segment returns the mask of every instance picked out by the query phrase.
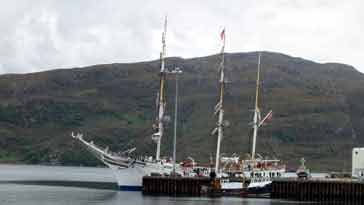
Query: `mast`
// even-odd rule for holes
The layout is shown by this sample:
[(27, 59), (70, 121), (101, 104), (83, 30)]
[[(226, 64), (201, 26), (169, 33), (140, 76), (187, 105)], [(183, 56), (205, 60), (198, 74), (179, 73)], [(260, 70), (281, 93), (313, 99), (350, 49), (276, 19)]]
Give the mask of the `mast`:
[(178, 75), (183, 73), (182, 72), (177, 66), (176, 68), (170, 73), (175, 74), (175, 105), (174, 122), (174, 128), (173, 145), (173, 174), (175, 174), (176, 168), (176, 147), (177, 129), (177, 124), (178, 106), (178, 90), (179, 92), (178, 83)]
[(256, 144), (256, 140), (259, 126), (260, 116), (260, 111), (258, 105), (259, 92), (260, 76), (260, 68), (261, 58), (261, 54), (259, 51), (258, 59), (257, 78), (256, 82), (256, 86), (255, 105), (253, 122), (253, 130), (254, 128), (253, 135), (252, 152), (251, 156), (253, 161), (255, 158)]
[(160, 70), (160, 86), (158, 98), (158, 111), (157, 122), (156, 133), (153, 134), (153, 141), (154, 139), (157, 144), (156, 155), (156, 160), (159, 161), (160, 159), (160, 150), (161, 140), (163, 136), (164, 132), (164, 126), (163, 121), (165, 110), (165, 104), (166, 106), (165, 97), (165, 80), (166, 76), (165, 67), (166, 44), (167, 21), (167, 17), (165, 17), (164, 28), (164, 30), (162, 34), (162, 50), (160, 54), (161, 63)]
[(175, 105), (174, 122), (174, 129), (173, 146), (173, 174), (176, 174), (176, 145), (177, 127), (177, 123), (178, 105), (178, 74), (176, 74), (175, 79)]
[(219, 101), (217, 105), (215, 107), (215, 114), (218, 114), (218, 118), (217, 127), (214, 131), (217, 129), (218, 135), (217, 142), (216, 157), (215, 168), (215, 172), (218, 173), (219, 171), (220, 153), (220, 149), (221, 141), (223, 137), (223, 122), (224, 112), (223, 108), (224, 96), (224, 89), (225, 85), (224, 76), (224, 58), (225, 38), (225, 29), (221, 32), (220, 36), (223, 43), (221, 51), (221, 55), (220, 74), (220, 78), (219, 82), (220, 86), (219, 91)]

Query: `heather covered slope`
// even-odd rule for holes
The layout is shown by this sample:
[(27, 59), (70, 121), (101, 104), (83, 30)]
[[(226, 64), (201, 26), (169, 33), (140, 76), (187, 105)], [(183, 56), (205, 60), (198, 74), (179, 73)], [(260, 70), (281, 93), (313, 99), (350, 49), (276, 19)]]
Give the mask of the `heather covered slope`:
[[(48, 71), (39, 73), (0, 76), (0, 158), (2, 162), (41, 163), (57, 162), (63, 164), (75, 164), (94, 165), (97, 161), (69, 137), (72, 131), (82, 131), (88, 139), (114, 150), (122, 150), (136, 146), (138, 153), (154, 154), (155, 146), (150, 137), (152, 133), (151, 127), (155, 114), (155, 101), (159, 83), (158, 79), (159, 61), (128, 64), (95, 65), (90, 67)], [(262, 58), (262, 86), (260, 100), (260, 106), (263, 113), (273, 110), (273, 120), (260, 130), (257, 151), (262, 155), (277, 156), (295, 167), (300, 157), (305, 157), (309, 166), (314, 169), (349, 170), (351, 147), (364, 145), (364, 106), (361, 101), (364, 97), (364, 76), (351, 66), (332, 63), (322, 64), (277, 53), (264, 52)], [(185, 73), (180, 77), (180, 125), (177, 154), (180, 158), (190, 156), (206, 162), (214, 152), (216, 139), (209, 134), (216, 124), (212, 109), (217, 101), (217, 83), (219, 55), (191, 59), (167, 58), (167, 67), (172, 68), (179, 65)], [(254, 100), (257, 53), (234, 53), (226, 55), (226, 64), (228, 84), (226, 90), (225, 117), (230, 123), (222, 143), (222, 152), (227, 154), (236, 153), (243, 155), (250, 150), (250, 140), (252, 112)], [(172, 122), (167, 127), (167, 136), (163, 139), (162, 154), (171, 155)], [(167, 93), (169, 98), (167, 112), (172, 115), (173, 105), (174, 85), (173, 76), (168, 76)]]

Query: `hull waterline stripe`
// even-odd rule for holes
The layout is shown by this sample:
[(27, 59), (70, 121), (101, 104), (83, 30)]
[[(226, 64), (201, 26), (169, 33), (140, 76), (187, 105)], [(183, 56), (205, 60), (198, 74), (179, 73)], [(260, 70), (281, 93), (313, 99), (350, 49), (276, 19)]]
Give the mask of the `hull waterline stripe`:
[(142, 191), (142, 186), (137, 186), (125, 185), (121, 185), (120, 187), (119, 185), (119, 190), (122, 191)]

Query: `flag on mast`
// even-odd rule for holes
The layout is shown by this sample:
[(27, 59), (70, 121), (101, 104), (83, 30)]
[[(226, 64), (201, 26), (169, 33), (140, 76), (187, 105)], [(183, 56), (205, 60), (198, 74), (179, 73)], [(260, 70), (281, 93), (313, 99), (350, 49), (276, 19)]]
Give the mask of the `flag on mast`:
[[(221, 31), (220, 36), (222, 43), (221, 53), (224, 53), (225, 41), (225, 28)], [(223, 62), (222, 63), (223, 65)]]
[(272, 120), (273, 114), (272, 109), (267, 115), (266, 120), (269, 120), (267, 121)]
[(272, 110), (270, 110), (268, 114), (263, 118), (264, 119), (260, 121), (258, 125), (259, 127), (264, 124), (265, 121), (269, 121), (272, 120), (273, 114)]
[(221, 40), (224, 40), (225, 38), (225, 28), (221, 31), (220, 36)]

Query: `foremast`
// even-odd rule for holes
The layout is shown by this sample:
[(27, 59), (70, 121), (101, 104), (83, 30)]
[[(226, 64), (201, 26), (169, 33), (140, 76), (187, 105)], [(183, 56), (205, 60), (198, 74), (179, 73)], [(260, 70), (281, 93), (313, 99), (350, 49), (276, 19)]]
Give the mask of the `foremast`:
[(258, 58), (258, 63), (257, 74), (256, 85), (255, 104), (253, 122), (253, 135), (252, 150), (251, 157), (253, 161), (255, 160), (256, 144), (256, 140), (259, 126), (261, 115), (260, 116), (260, 111), (258, 105), (259, 92), (260, 78), (260, 68), (261, 58), (261, 54), (259, 51)]
[(219, 100), (216, 106), (215, 107), (215, 115), (218, 115), (218, 118), (217, 127), (214, 129), (213, 134), (217, 131), (218, 136), (217, 137), (217, 143), (215, 169), (215, 173), (219, 173), (220, 153), (221, 141), (223, 137), (223, 131), (224, 111), (223, 107), (224, 99), (225, 78), (224, 73), (224, 59), (225, 37), (225, 30), (224, 28), (220, 35), (222, 42), (222, 47), (220, 55), (221, 55), (221, 62), (219, 68), (220, 73), (219, 86)]
[(164, 125), (163, 123), (165, 111), (166, 102), (165, 97), (165, 85), (166, 75), (165, 66), (166, 44), (167, 20), (167, 17), (165, 17), (164, 28), (164, 30), (162, 34), (162, 50), (160, 54), (161, 65), (160, 68), (160, 84), (158, 96), (158, 111), (156, 121), (156, 128), (155, 126), (156, 131), (153, 135), (152, 137), (154, 141), (155, 141), (157, 145), (155, 158), (158, 162), (160, 159), (160, 152), (161, 140), (164, 134)]

